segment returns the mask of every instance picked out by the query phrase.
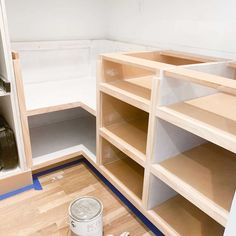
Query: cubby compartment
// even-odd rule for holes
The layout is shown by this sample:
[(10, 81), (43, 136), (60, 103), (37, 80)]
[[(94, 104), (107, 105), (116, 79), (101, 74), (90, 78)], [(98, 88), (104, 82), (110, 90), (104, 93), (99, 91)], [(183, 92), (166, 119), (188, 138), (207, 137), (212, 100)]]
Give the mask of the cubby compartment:
[(199, 55), (190, 54), (182, 52), (172, 51), (151, 51), (149, 52), (144, 52), (132, 53), (128, 53), (127, 55), (152, 61), (168, 64), (175, 65), (177, 66), (182, 65), (197, 64), (202, 63), (215, 61), (217, 59), (213, 58)]
[(236, 153), (236, 113), (234, 112), (236, 104), (236, 81), (233, 79), (235, 74), (234, 69), (229, 67), (227, 63), (222, 63), (220, 64), (210, 65), (206, 67), (201, 67), (193, 69), (176, 68), (172, 70), (167, 70), (163, 79), (160, 84), (160, 106), (157, 107), (157, 116), (206, 139), (231, 151)]
[(157, 177), (151, 173), (150, 180), (149, 192), (148, 207), (148, 213), (150, 217), (162, 231), (165, 235), (198, 236), (222, 236), (224, 233), (224, 228), (210, 217), (182, 196), (176, 193)]
[(236, 186), (236, 154), (233, 153), (221, 147), (209, 142), (170, 123), (160, 119), (157, 119), (157, 128), (155, 152), (153, 159), (153, 163), (151, 168), (151, 172), (172, 188), (194, 204), (211, 217), (222, 225), (226, 226), (235, 192)]
[(144, 168), (138, 164), (117, 148), (105, 139), (101, 138), (101, 148), (102, 166), (100, 166), (101, 170), (102, 170), (110, 181), (121, 191), (126, 194), (139, 204), (141, 204), (143, 189)]
[(106, 58), (102, 57), (102, 68), (101, 79), (100, 77), (101, 82), (100, 86), (102, 91), (106, 92), (124, 101), (128, 100), (137, 107), (146, 111), (149, 111), (150, 107), (150, 102), (152, 89), (152, 85), (155, 74), (153, 71), (145, 69), (138, 65), (131, 64), (124, 60), (119, 62), (113, 61), (112, 57), (107, 56)]
[(141, 164), (146, 160), (146, 154), (147, 134), (148, 130), (149, 114), (137, 108), (104, 93), (101, 93), (101, 127), (99, 130), (101, 134), (112, 142), (116, 146), (122, 150), (128, 155), (132, 157), (135, 161)]
[(30, 139), (32, 151), (33, 169), (39, 168), (45, 165), (56, 163), (58, 161), (78, 156), (85, 153), (89, 158), (95, 162), (96, 158), (95, 154), (96, 150), (96, 118), (81, 108), (74, 108), (61, 111), (53, 112), (29, 117), (28, 119), (29, 125)]

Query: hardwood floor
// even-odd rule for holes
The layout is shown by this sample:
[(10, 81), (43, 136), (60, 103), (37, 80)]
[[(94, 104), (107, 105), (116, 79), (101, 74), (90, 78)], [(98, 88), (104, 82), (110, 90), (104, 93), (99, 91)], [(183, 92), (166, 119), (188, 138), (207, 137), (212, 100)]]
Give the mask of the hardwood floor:
[(85, 195), (96, 196), (103, 202), (104, 206), (103, 223), (104, 221), (104, 235), (112, 234), (116, 236), (127, 230), (131, 236), (148, 235), (152, 235), (150, 232), (120, 201), (88, 168), (84, 163), (57, 171), (41, 177), (39, 179), (43, 187), (42, 191), (31, 190), (7, 199), (0, 202), (0, 236), (42, 236), (40, 235), (64, 236), (71, 235), (67, 221), (67, 215), (68, 207), (71, 201), (79, 196)]

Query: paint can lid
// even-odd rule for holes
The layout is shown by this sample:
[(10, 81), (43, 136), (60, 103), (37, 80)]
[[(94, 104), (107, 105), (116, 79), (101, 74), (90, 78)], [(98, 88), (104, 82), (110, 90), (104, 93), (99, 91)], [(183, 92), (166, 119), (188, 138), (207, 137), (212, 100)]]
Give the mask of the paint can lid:
[(72, 202), (69, 208), (69, 213), (71, 217), (75, 220), (80, 221), (88, 221), (93, 219), (97, 217), (101, 213), (103, 208), (102, 204), (99, 200), (94, 197), (81, 197)]

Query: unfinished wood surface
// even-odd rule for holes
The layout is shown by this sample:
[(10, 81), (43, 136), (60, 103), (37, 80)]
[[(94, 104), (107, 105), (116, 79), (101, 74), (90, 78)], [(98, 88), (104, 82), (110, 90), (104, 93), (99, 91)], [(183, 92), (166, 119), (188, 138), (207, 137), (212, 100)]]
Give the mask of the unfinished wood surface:
[(159, 164), (154, 164), (151, 171), (164, 182), (181, 194), (197, 206), (203, 211), (210, 215), (214, 219), (225, 227), (227, 222), (232, 202), (236, 188), (236, 171), (235, 173), (236, 165), (236, 155), (218, 146), (211, 143), (207, 143), (194, 148), (190, 150), (164, 161)]
[(26, 164), (28, 168), (31, 168), (32, 166), (32, 156), (31, 143), (29, 133), (29, 129), (27, 116), (26, 111), (26, 106), (24, 90), (22, 78), (20, 63), (19, 58), (19, 54), (15, 53), (12, 53), (13, 62), (13, 66), (14, 70), (15, 78), (17, 93), (19, 106), (20, 112), (20, 117), (22, 129), (24, 145), (24, 149), (26, 160)]
[(223, 236), (224, 232), (224, 228), (195, 206), (179, 195), (170, 199), (158, 206), (149, 211), (149, 213), (153, 219), (165, 229), (166, 235), (197, 236)]
[(131, 158), (139, 164), (144, 167), (145, 165), (146, 159), (146, 155), (142, 152), (139, 151), (131, 145), (107, 129), (105, 128), (100, 128), (98, 131), (100, 135), (104, 138), (109, 142), (115, 146), (120, 150)]
[[(144, 170), (140, 165), (136, 163), (124, 154), (121, 152), (116, 152), (116, 157), (112, 156), (110, 162), (108, 158), (109, 157), (105, 157), (106, 161), (103, 166), (113, 178), (117, 180), (117, 184), (120, 183), (128, 189), (136, 196), (140, 199), (142, 198), (143, 184)], [(118, 160), (114, 160), (115, 157)], [(114, 156), (114, 151), (113, 154)]]
[[(137, 86), (135, 85), (129, 84), (128, 87), (126, 82), (122, 81), (118, 81), (114, 83), (119, 86), (114, 86), (113, 84), (103, 83), (102, 82), (99, 86), (100, 91), (101, 91), (112, 96), (117, 98), (124, 102), (126, 102), (131, 105), (143, 110), (147, 112), (149, 112), (150, 108), (150, 99), (144, 98), (147, 97), (149, 98), (150, 91), (148, 91), (144, 88), (138, 87), (138, 90), (133, 90), (133, 88)], [(122, 89), (126, 87), (126, 90)], [(132, 92), (130, 92), (130, 87)]]
[(199, 55), (182, 52), (163, 50), (165, 51), (152, 51), (128, 53), (126, 55), (132, 56), (145, 59), (148, 60), (164, 63), (172, 65), (182, 65), (197, 64), (205, 62), (205, 63), (210, 62), (216, 61), (217, 59), (215, 58)]
[[(235, 107), (235, 97), (222, 94), (217, 94), (195, 99), (188, 101), (175, 104), (171, 105), (167, 107), (159, 107), (157, 110), (157, 116), (175, 125), (201, 137), (208, 140), (229, 150), (236, 153), (236, 127), (234, 107)], [(220, 102), (219, 99), (223, 99)], [(218, 103), (216, 104), (217, 99)]]
[(11, 175), (3, 177), (1, 177), (0, 182), (0, 195), (7, 193), (32, 184), (32, 174), (31, 170), (22, 172), (20, 169), (18, 172), (14, 173)]
[(207, 96), (198, 98), (188, 101), (184, 102), (198, 108), (202, 109), (207, 111), (225, 118), (227, 120), (229, 120), (236, 121), (236, 111), (235, 113), (234, 109), (236, 106), (236, 96), (224, 93), (218, 93)]
[(154, 61), (148, 60), (141, 58), (136, 57), (129, 55), (115, 53), (111, 54), (111, 53), (109, 54), (103, 54), (102, 57), (103, 59), (117, 63), (124, 63), (127, 65), (136, 66), (143, 69), (149, 70), (155, 72), (157, 72), (162, 69), (172, 68), (174, 66), (165, 63)]
[(199, 71), (196, 71), (179, 67), (174, 68), (165, 70), (164, 75), (167, 77), (183, 80), (185, 80), (205, 86), (213, 88), (218, 90), (224, 92), (236, 95), (236, 81), (232, 79), (227, 78)]
[(72, 235), (69, 230), (68, 219), (68, 208), (71, 201), (78, 197), (86, 195), (94, 196), (100, 199), (104, 206), (104, 213), (103, 217), (104, 229), (104, 235), (112, 234), (119, 235), (123, 232), (126, 231), (130, 232), (130, 235), (153, 235), (114, 195), (105, 185), (98, 180), (84, 164), (78, 165), (56, 171), (41, 177), (39, 179), (43, 187), (42, 191), (31, 190), (0, 202), (0, 235), (14, 236), (43, 235), (47, 235), (63, 236)]
[(140, 152), (140, 156), (145, 155), (146, 153), (147, 136), (147, 132), (148, 120), (146, 119), (135, 119), (129, 121), (117, 123), (109, 126), (105, 126), (106, 129), (110, 132), (118, 138), (116, 139), (123, 141), (128, 145), (130, 146), (129, 150), (133, 148), (139, 152)]

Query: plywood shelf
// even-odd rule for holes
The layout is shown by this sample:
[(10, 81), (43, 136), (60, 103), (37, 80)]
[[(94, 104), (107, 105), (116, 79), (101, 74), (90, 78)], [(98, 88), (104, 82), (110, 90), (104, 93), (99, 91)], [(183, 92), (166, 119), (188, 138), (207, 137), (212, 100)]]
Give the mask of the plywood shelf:
[(137, 120), (132, 120), (124, 122), (116, 123), (105, 127), (105, 129), (117, 137), (117, 139), (123, 140), (126, 144), (130, 145), (131, 148), (134, 148), (135, 151), (140, 153), (139, 157), (140, 156), (145, 155), (146, 151), (147, 133), (147, 125), (148, 120), (146, 119), (135, 119)]
[(32, 149), (33, 161), (33, 170), (46, 166), (50, 163), (55, 163), (65, 159), (67, 159), (81, 155), (84, 151), (95, 163), (96, 159), (95, 152), (96, 154), (96, 137), (95, 118), (88, 116), (71, 120), (67, 120), (38, 127), (31, 128), (30, 133)]
[(235, 173), (236, 165), (236, 155), (218, 146), (211, 143), (206, 143), (162, 162), (159, 164), (153, 164), (151, 172), (176, 191), (185, 197), (218, 222), (224, 226), (226, 225), (231, 205), (234, 195), (236, 187), (236, 171)]
[(167, 106), (168, 107), (157, 107), (157, 116), (169, 122), (197, 135), (229, 150), (236, 153), (236, 113), (234, 112), (236, 104), (236, 97), (228, 94), (222, 93), (215, 93), (217, 94), (210, 95), (179, 103)]
[(160, 226), (167, 235), (196, 236), (222, 236), (224, 233), (224, 228), (199, 209), (189, 202), (186, 199), (179, 195), (174, 197), (148, 211), (151, 217), (156, 223), (156, 224)]
[[(138, 133), (136, 132), (131, 132), (131, 129), (125, 129), (125, 127), (128, 128), (128, 125), (123, 124), (123, 125), (124, 126), (120, 125), (121, 126), (119, 131), (123, 131), (124, 132), (119, 132), (118, 136), (116, 131), (120, 128), (116, 126), (115, 130), (114, 127), (104, 128), (100, 128), (100, 135), (119, 149), (139, 164), (144, 167), (145, 166), (146, 158), (145, 152), (146, 146), (145, 141), (146, 143), (146, 134), (144, 133), (138, 136), (134, 135)], [(128, 132), (130, 138), (131, 134), (136, 139), (138, 139), (138, 143), (134, 142), (131, 142), (131, 143), (126, 141), (125, 138), (127, 138), (127, 134)], [(130, 139), (127, 140), (130, 141)], [(134, 141), (134, 139), (131, 140)]]
[(131, 83), (129, 82), (125, 80), (120, 80), (110, 83), (101, 83), (100, 86), (100, 90), (119, 99), (132, 105), (137, 107), (138, 108), (148, 112), (150, 109), (150, 104), (151, 90), (145, 87), (139, 86), (133, 83), (132, 83), (134, 81), (136, 80), (136, 78), (132, 80), (131, 79)]
[(25, 95), (27, 115), (29, 116), (34, 115), (56, 111), (67, 109), (75, 107), (81, 107), (89, 112), (94, 115), (96, 114), (96, 83), (95, 78), (80, 78), (76, 79), (71, 79), (54, 81), (50, 81), (38, 83), (32, 83), (24, 84)]

